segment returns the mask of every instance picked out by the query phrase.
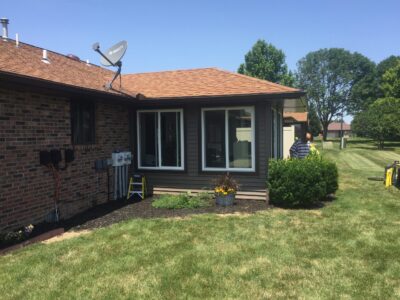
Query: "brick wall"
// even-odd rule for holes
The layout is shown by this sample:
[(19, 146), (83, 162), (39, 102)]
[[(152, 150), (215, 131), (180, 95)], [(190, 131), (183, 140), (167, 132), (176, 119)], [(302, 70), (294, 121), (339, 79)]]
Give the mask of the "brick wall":
[(57, 148), (75, 148), (75, 160), (66, 171), (60, 171), (61, 179), (60, 212), (64, 219), (92, 206), (107, 201), (107, 178), (106, 173), (95, 173), (94, 166), (94, 160), (109, 158), (114, 149), (129, 149), (129, 139), (128, 108), (121, 105), (101, 103), (96, 103), (96, 144), (87, 146), (71, 146), (70, 103), (68, 98), (49, 96), (43, 93), (0, 88), (0, 231), (16, 228), (20, 226), (43, 221), (53, 208), (54, 190), (54, 181), (50, 170), (39, 164), (39, 151)]

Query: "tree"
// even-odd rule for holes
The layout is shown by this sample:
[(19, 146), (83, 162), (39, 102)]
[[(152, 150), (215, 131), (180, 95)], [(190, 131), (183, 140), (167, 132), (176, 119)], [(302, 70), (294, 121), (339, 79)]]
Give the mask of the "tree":
[(359, 77), (360, 72), (354, 69), (356, 60), (353, 54), (346, 50), (337, 48), (323, 49), (309, 53), (298, 62), (298, 69), (297, 78), (299, 86), (306, 91), (309, 105), (315, 107), (316, 112), (323, 128), (323, 139), (326, 140), (328, 127), (334, 118), (340, 117), (348, 109), (353, 85)]
[(378, 98), (377, 92), (379, 88), (376, 73), (376, 68), (375, 63), (366, 57), (356, 52), (352, 54), (353, 58), (352, 60), (353, 68), (353, 78), (354, 82), (351, 90), (350, 99), (347, 109), (348, 113), (355, 113), (366, 109), (372, 103)]
[(292, 86), (294, 85), (294, 77), (292, 73), (288, 71), (287, 65), (285, 61), (285, 55), (283, 51), (268, 43), (264, 40), (258, 40), (251, 49), (245, 56), (245, 62), (240, 65), (238, 69), (238, 73), (270, 81), (272, 82), (284, 84)]
[(384, 74), (390, 69), (396, 66), (400, 60), (400, 56), (391, 56), (385, 59), (375, 66), (375, 64), (367, 58), (359, 54), (355, 53), (355, 70), (359, 70), (360, 73), (353, 86), (351, 94), (351, 100), (347, 111), (354, 114), (356, 113), (368, 109), (368, 106), (378, 99), (387, 96), (382, 89), (382, 83)]
[(355, 115), (352, 124), (352, 130), (358, 135), (371, 138), (378, 142), (378, 149), (383, 149), (385, 141), (392, 140), (400, 140), (400, 99), (391, 97), (386, 98), (380, 98), (370, 105), (368, 109)]
[(309, 131), (313, 136), (318, 136), (322, 130), (320, 121), (315, 109), (311, 104), (308, 109)]
[(383, 74), (380, 87), (385, 97), (391, 97), (400, 98), (400, 58), (397, 62), (397, 65), (389, 69)]
[(395, 67), (400, 59), (400, 56), (396, 56), (392, 55), (385, 59), (380, 62), (376, 67), (376, 74), (378, 78), (382, 78), (383, 75), (387, 70), (392, 68)]
[(287, 74), (283, 75), (282, 79), (278, 82), (284, 86), (295, 87), (296, 83), (296, 79), (295, 76), (292, 71), (289, 71)]

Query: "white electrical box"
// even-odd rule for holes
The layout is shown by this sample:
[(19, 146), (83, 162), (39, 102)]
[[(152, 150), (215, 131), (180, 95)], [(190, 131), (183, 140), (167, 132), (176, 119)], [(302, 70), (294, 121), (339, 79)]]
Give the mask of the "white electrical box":
[(117, 153), (112, 153), (112, 166), (117, 167), (117, 166), (121, 166), (125, 164), (124, 161), (124, 152), (119, 152)]
[(124, 156), (124, 164), (126, 165), (130, 165), (132, 161), (132, 153), (128, 151), (129, 152), (123, 152)]

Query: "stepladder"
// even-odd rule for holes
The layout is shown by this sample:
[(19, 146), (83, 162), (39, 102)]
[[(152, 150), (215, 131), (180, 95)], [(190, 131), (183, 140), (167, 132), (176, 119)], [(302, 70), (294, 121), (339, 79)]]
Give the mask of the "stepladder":
[(133, 174), (129, 181), (129, 186), (127, 196), (127, 200), (128, 200), (134, 197), (134, 195), (138, 195), (142, 200), (145, 199), (147, 191), (146, 180), (145, 176), (141, 174)]

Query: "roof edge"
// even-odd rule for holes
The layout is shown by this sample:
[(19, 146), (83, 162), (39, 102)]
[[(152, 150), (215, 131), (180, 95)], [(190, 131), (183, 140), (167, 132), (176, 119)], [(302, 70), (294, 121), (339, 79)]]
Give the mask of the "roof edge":
[(281, 93), (283, 92), (267, 93), (251, 93), (245, 94), (215, 95), (211, 95), (189, 96), (184, 96), (162, 97), (146, 97), (146, 100), (178, 100), (193, 99), (216, 98), (222, 98), (243, 97), (247, 97), (252, 96), (256, 97), (265, 96), (269, 98), (275, 97), (280, 98), (292, 98), (290, 99), (303, 97), (306, 93), (304, 91), (298, 90), (300, 91), (287, 92)]
[(139, 93), (135, 95), (131, 95), (128, 93), (114, 89), (113, 88), (114, 93), (107, 92), (106, 90), (102, 91), (100, 90), (81, 87), (74, 85), (57, 82), (36, 77), (23, 75), (21, 74), (8, 72), (0, 70), (0, 78), (4, 77), (8, 79), (16, 81), (21, 80), (29, 80), (33, 86), (40, 86), (40, 84), (50, 84), (54, 87), (67, 88), (72, 90), (95, 94), (100, 94), (107, 97), (114, 97), (125, 98), (143, 99), (146, 97)]

